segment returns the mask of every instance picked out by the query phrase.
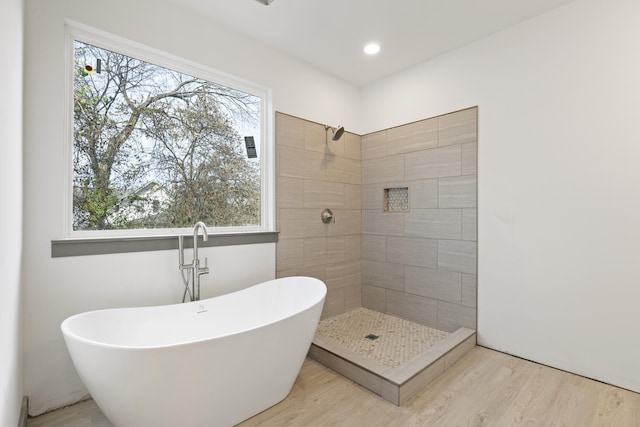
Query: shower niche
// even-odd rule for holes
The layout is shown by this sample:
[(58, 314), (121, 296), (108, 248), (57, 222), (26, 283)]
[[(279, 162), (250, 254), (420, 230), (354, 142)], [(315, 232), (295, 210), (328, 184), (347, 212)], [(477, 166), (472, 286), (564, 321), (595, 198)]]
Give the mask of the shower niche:
[(392, 187), (390, 188), (385, 188), (383, 196), (383, 208), (384, 212), (409, 212), (409, 196), (408, 187)]

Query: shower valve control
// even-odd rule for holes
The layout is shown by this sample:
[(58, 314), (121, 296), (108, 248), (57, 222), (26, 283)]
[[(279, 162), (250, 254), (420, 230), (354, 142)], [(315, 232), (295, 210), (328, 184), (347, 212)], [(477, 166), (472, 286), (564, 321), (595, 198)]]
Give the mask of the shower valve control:
[(324, 224), (336, 223), (335, 222), (335, 217), (333, 213), (330, 209), (326, 209), (322, 211), (321, 215), (321, 219)]

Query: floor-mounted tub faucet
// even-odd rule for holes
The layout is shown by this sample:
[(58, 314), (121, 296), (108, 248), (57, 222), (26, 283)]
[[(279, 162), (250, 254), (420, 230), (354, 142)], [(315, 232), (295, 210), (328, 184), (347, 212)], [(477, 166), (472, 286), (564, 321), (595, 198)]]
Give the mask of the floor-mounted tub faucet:
[[(200, 262), (198, 254), (198, 244), (199, 230), (202, 229), (203, 241), (208, 241), (208, 233), (205, 224), (200, 221), (195, 224), (193, 232), (193, 258), (190, 264), (184, 264), (184, 235), (179, 235), (179, 267), (185, 288), (183, 295), (183, 302), (185, 302), (188, 293), (191, 301), (200, 300), (200, 276), (209, 273), (208, 260), (205, 256), (205, 266), (200, 268)], [(185, 271), (187, 275), (185, 278)]]
[(203, 241), (208, 241), (208, 234), (206, 226), (202, 221), (196, 223), (194, 227), (193, 238), (194, 242), (193, 257), (193, 265), (194, 267), (193, 272), (196, 286), (195, 287), (195, 300), (200, 300), (200, 276), (209, 273), (208, 260), (205, 256), (205, 266), (202, 268), (200, 268), (200, 263), (198, 255), (198, 230), (202, 228), (203, 236)]

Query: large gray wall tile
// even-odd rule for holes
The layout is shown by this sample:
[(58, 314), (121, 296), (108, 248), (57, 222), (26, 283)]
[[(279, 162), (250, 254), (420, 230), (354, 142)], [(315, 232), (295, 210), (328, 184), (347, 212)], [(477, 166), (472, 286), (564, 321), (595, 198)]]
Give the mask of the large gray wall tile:
[(469, 175), (465, 176), (444, 178), (439, 179), (438, 200), (439, 198), (439, 208), (475, 208), (477, 204), (477, 180), (475, 175)]
[(409, 201), (410, 209), (417, 209), (438, 208), (438, 179), (429, 179), (427, 180), (409, 181), (405, 182), (409, 189)]
[[(304, 209), (278, 209), (278, 231), (280, 232), (279, 239), (302, 238), (306, 237), (306, 217)], [(320, 236), (324, 231), (320, 228)]]
[(362, 306), (362, 287), (360, 283), (355, 285), (348, 286), (344, 288), (345, 307), (345, 311), (349, 311), (355, 308)]
[(330, 154), (324, 154), (324, 180), (332, 182), (338, 182), (350, 184), (361, 184), (362, 177), (361, 162), (359, 159), (353, 159)]
[(369, 210), (376, 210), (381, 212), (383, 211), (384, 189), (384, 185), (380, 183), (375, 184), (362, 185), (362, 209)]
[(400, 154), (398, 155), (362, 160), (362, 184), (370, 184), (392, 182), (399, 182), (405, 180), (404, 171), (405, 160), (404, 155)]
[(452, 146), (437, 148), (410, 153), (405, 155), (405, 179), (409, 181), (441, 177), (458, 176), (461, 174), (461, 145), (454, 145)]
[(468, 274), (462, 274), (462, 305), (473, 307), (477, 307), (477, 276)]
[(276, 113), (276, 144), (279, 146), (289, 146), (304, 149), (304, 121), (299, 119), (299, 118), (280, 113)]
[(346, 157), (360, 160), (362, 155), (362, 138), (358, 135), (349, 132), (345, 132), (342, 138), (339, 142), (343, 142), (344, 148), (344, 156)]
[(333, 289), (343, 287), (356, 286), (360, 286), (361, 282), (362, 263), (357, 259), (356, 261), (345, 261), (329, 264), (327, 264), (325, 269), (326, 273), (326, 283), (327, 287)]
[(345, 209), (349, 209), (362, 210), (362, 190), (361, 185), (353, 184), (344, 184)]
[[(323, 125), (307, 121), (304, 121), (304, 146), (305, 150), (316, 151), (324, 153), (327, 148), (327, 133)], [(344, 151), (342, 148), (342, 152)]]
[(345, 242), (345, 260), (362, 260), (362, 234), (355, 234), (353, 235), (348, 235), (344, 236)]
[(477, 174), (477, 148), (478, 146), (476, 142), (471, 143), (466, 143), (461, 145), (462, 153), (462, 168), (461, 175)]
[(380, 211), (368, 210), (364, 210), (362, 213), (362, 234), (374, 234), (393, 235), (400, 236), (404, 235), (405, 221), (405, 213), (388, 213)]
[(362, 276), (363, 280), (363, 284), (391, 289), (401, 290), (404, 286), (404, 266), (400, 264), (363, 260), (363, 271)]
[(327, 292), (321, 316), (321, 319), (323, 319), (335, 316), (341, 314), (345, 312), (345, 288), (337, 288)]
[(327, 225), (322, 223), (320, 219), (320, 211), (317, 209), (278, 209), (278, 218), (280, 238), (292, 238), (315, 237), (323, 236), (327, 234), (331, 224)]
[(276, 196), (277, 200), (276, 204), (278, 208), (304, 208), (304, 180), (300, 178), (278, 177), (277, 182)]
[(327, 240), (326, 247), (326, 264), (336, 263), (345, 261), (345, 235), (337, 235), (335, 236), (327, 236), (326, 239)]
[(387, 130), (382, 131), (362, 136), (362, 159), (369, 159), (383, 157), (387, 156)]
[(437, 264), (438, 268), (446, 270), (457, 271), (470, 274), (476, 274), (477, 264), (477, 246), (476, 242), (459, 241), (449, 240), (438, 240), (438, 260)]
[(405, 220), (405, 236), (422, 237), (438, 239), (461, 239), (462, 235), (462, 209), (415, 209), (406, 215)]
[(343, 208), (345, 205), (345, 184), (324, 181), (308, 180), (304, 180), (304, 208)]
[(303, 239), (279, 239), (276, 259), (277, 270), (286, 270), (298, 267), (303, 264), (304, 260), (303, 255)]
[(438, 118), (432, 118), (389, 129), (387, 131), (387, 155), (406, 153), (438, 147)]
[[(306, 150), (308, 151), (304, 151), (304, 156), (302, 166), (304, 169), (303, 173), (303, 177), (307, 179), (321, 180), (321, 181), (325, 180), (326, 175), (326, 171), (325, 154), (321, 152), (316, 152)], [(296, 158), (291, 161), (300, 161)]]
[(384, 313), (386, 312), (386, 289), (384, 288), (362, 284), (362, 306), (369, 309), (378, 311)]
[[(334, 217), (334, 222), (326, 225), (322, 224), (326, 227), (326, 235), (333, 236), (339, 235), (343, 236), (357, 234), (361, 234), (362, 224), (362, 216), (360, 210), (346, 209), (333, 209)], [(320, 221), (321, 210), (317, 210), (317, 221)]]
[(400, 264), (427, 267), (437, 267), (438, 245), (437, 240), (424, 238), (416, 238), (388, 236), (386, 244), (386, 255), (387, 261)]
[(457, 272), (425, 268), (409, 266), (405, 266), (405, 290), (406, 292), (434, 299), (455, 303), (461, 303), (462, 298), (461, 273)]
[(303, 239), (304, 266), (323, 265), (327, 264), (327, 241), (326, 237), (316, 237), (312, 238), (307, 238)]
[[(345, 150), (346, 146), (345, 144), (344, 136), (338, 141), (333, 141), (331, 138), (331, 130), (329, 130), (327, 136), (327, 140), (324, 144), (324, 150), (325, 154), (329, 154), (346, 158), (357, 159), (353, 156), (345, 156)], [(360, 160), (359, 158), (356, 160)]]
[(439, 145), (443, 146), (473, 142), (477, 141), (477, 108), (473, 108), (444, 115), (439, 117)]
[(306, 153), (304, 150), (287, 146), (278, 146), (277, 151), (278, 155), (277, 158), (277, 169), (279, 177), (305, 178), (306, 174)]
[(468, 307), (457, 304), (447, 303), (449, 302), (437, 301), (437, 324), (436, 328), (448, 332), (455, 332), (458, 328), (463, 327), (471, 329), (476, 329), (476, 309), (472, 307)]
[(373, 261), (379, 261), (386, 262), (386, 236), (378, 235), (373, 235), (364, 234), (362, 237), (362, 258), (366, 260)]
[(462, 220), (462, 240), (477, 241), (477, 209), (470, 209), (463, 209)]
[(424, 325), (435, 328), (437, 324), (437, 301), (427, 298), (391, 290), (387, 290), (386, 308), (388, 313)]

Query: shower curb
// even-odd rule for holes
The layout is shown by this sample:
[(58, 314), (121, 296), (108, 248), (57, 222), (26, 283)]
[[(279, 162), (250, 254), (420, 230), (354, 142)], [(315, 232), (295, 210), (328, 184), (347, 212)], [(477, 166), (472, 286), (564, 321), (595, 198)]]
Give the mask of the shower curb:
[(468, 328), (461, 328), (439, 342), (424, 353), (404, 363), (396, 368), (391, 368), (365, 358), (316, 335), (309, 350), (308, 356), (313, 359), (396, 405), (401, 406), (428, 384), (453, 365), (463, 356), (476, 346), (476, 331)]

